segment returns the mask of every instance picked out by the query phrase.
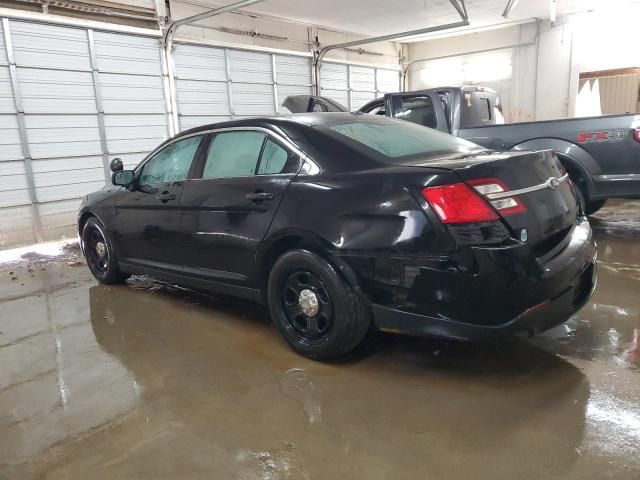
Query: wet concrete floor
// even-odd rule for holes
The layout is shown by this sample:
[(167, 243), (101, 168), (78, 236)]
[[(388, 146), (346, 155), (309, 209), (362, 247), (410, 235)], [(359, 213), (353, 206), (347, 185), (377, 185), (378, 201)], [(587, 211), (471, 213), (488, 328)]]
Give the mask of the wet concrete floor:
[(640, 202), (614, 202), (592, 221), (598, 237), (600, 281), (592, 301), (568, 323), (532, 340), (517, 340), (499, 345), (473, 345), (379, 334), (357, 355), (340, 363), (326, 364), (309, 361), (293, 353), (270, 326), (266, 309), (250, 303), (188, 291), (136, 277), (125, 286), (99, 287), (72, 248), (54, 259), (31, 254), (19, 264), (0, 266), (0, 479), (388, 479), (640, 479)]

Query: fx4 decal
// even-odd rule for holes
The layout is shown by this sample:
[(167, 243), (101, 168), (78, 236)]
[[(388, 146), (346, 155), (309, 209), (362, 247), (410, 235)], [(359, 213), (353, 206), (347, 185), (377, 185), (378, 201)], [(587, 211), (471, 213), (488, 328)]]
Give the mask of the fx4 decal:
[(596, 132), (582, 132), (578, 134), (578, 143), (606, 142), (607, 141), (618, 141), (623, 139), (626, 134), (626, 130), (622, 129), (616, 129), (616, 130)]

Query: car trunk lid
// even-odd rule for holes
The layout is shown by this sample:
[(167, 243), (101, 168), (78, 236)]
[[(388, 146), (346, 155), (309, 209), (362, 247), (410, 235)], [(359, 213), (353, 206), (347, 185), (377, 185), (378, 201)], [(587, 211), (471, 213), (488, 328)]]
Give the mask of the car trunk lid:
[(569, 179), (553, 151), (517, 152), (500, 152), (487, 151), (483, 152), (422, 160), (410, 160), (403, 164), (410, 166), (421, 166), (451, 170), (455, 171), (459, 177), (484, 197), (495, 209), (514, 237), (533, 246), (537, 253), (541, 256), (548, 252), (568, 234), (574, 224), (579, 211), (578, 203)]

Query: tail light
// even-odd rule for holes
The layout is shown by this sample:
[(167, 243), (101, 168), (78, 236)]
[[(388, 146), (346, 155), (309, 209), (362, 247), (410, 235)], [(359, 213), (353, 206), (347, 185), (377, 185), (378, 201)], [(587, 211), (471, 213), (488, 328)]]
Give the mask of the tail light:
[(640, 128), (638, 128), (634, 131), (633, 136), (634, 140), (638, 142), (640, 142)]
[(489, 202), (502, 216), (518, 214), (526, 212), (526, 208), (520, 199), (516, 196), (507, 195), (509, 189), (504, 183), (497, 179), (493, 178), (487, 178), (483, 179), (478, 179), (467, 182), (472, 185), (477, 192), (488, 198)]
[(481, 222), (497, 220), (498, 217), (496, 213), (480, 195), (465, 183), (458, 183), (440, 186), (427, 187), (422, 190), (423, 196), (444, 224), (452, 224)]

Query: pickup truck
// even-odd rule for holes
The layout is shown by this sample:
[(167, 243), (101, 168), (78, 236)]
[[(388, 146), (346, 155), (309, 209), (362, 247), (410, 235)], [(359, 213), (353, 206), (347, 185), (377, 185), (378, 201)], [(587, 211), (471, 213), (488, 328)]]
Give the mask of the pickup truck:
[[(499, 95), (492, 89), (475, 86), (458, 86), (427, 89), (413, 92), (390, 93), (361, 107), (358, 112), (395, 117), (447, 132), (494, 150), (535, 150), (554, 149), (582, 196), (586, 214), (592, 214), (599, 210), (609, 198), (640, 198), (640, 114), (612, 115), (505, 124)], [(293, 113), (313, 111), (349, 111), (343, 106), (330, 98), (306, 95), (288, 96), (282, 104)]]

